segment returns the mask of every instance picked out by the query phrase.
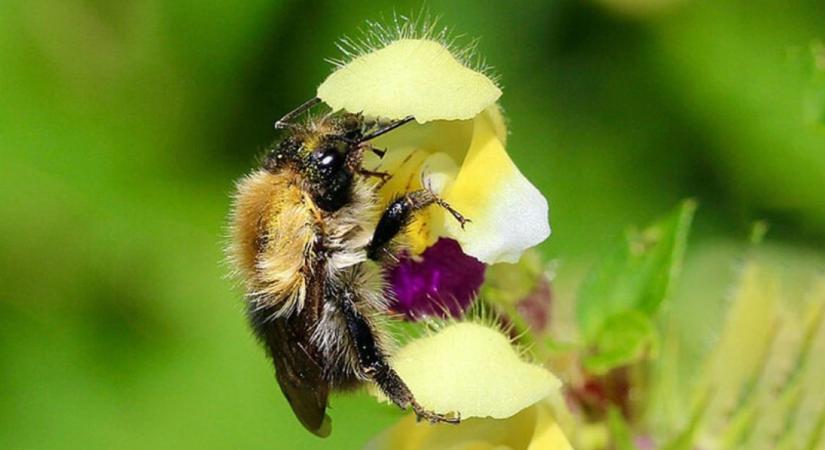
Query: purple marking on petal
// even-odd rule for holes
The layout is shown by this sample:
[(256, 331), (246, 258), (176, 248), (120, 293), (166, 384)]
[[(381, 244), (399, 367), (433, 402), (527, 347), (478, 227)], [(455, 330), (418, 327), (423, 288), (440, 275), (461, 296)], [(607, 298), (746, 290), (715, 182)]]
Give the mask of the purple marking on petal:
[(474, 258), (463, 253), (459, 244), (451, 239), (441, 238), (432, 246), (426, 249), (419, 257), (414, 259), (408, 256), (402, 256), (399, 263), (390, 269), (388, 276), (389, 283), (394, 295), (392, 309), (414, 320), (421, 317), (430, 315), (445, 316), (458, 316), (468, 308), (477, 295), (480, 287), (484, 280), (485, 264)]

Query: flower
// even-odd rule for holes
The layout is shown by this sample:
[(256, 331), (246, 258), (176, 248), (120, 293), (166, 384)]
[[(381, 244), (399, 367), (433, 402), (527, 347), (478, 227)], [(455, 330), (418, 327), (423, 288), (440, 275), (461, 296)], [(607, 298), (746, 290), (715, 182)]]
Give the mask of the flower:
[[(407, 417), (375, 439), (367, 447), (374, 449), (500, 448), (557, 450), (571, 448), (552, 414), (551, 400), (559, 397), (560, 382), (548, 371), (541, 366), (525, 362), (504, 334), (494, 327), (472, 322), (459, 322), (446, 325), (434, 334), (417, 339), (408, 344), (392, 357), (392, 365), (414, 393), (418, 401), (426, 408), (438, 411), (454, 411), (460, 413), (463, 422), (458, 425), (443, 425), (416, 424), (413, 416)], [(373, 394), (383, 399), (377, 389), (372, 389)]]
[[(398, 196), (419, 189), (430, 189), (471, 221), (464, 227), (443, 208), (432, 206), (418, 213), (403, 235), (411, 258), (418, 262), (440, 252), (426, 252), (444, 238), (457, 242), (462, 252), (485, 264), (518, 261), (523, 252), (549, 237), (548, 203), (543, 196), (521, 173), (506, 152), (506, 125), (497, 103), (502, 92), (489, 77), (471, 67), (445, 44), (430, 37), (411, 39), (409, 30), (401, 29), (393, 36), (379, 37), (380, 45), (356, 51), (359, 55), (340, 65), (318, 88), (317, 96), (332, 109), (359, 112), (368, 117), (395, 120), (412, 115), (415, 121), (372, 141), (374, 147), (388, 150), (383, 158), (367, 154), (364, 164), (368, 170), (388, 172), (392, 177), (380, 187), (379, 194), (385, 203)], [(441, 295), (440, 301), (463, 298), (466, 291), (478, 286), (432, 285)], [(434, 266), (430, 262), (419, 267), (409, 263), (404, 270), (407, 274), (416, 269), (433, 270)], [(451, 265), (453, 260), (439, 259), (436, 264)], [(396, 294), (402, 297), (406, 294), (396, 289)]]

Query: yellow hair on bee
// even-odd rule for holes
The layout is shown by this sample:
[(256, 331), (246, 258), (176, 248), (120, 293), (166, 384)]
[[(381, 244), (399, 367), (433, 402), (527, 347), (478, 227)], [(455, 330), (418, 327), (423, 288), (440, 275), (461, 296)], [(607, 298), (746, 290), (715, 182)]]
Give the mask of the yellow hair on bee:
[(230, 255), (246, 284), (246, 289), (252, 296), (266, 302), (261, 307), (281, 304), (274, 316), (278, 317), (302, 308), (306, 294), (306, 278), (303, 270), (305, 261), (315, 234), (317, 211), (300, 186), (299, 175), (287, 169), (276, 175), (260, 169), (242, 179), (238, 184), (231, 222), (233, 241), (230, 248)]

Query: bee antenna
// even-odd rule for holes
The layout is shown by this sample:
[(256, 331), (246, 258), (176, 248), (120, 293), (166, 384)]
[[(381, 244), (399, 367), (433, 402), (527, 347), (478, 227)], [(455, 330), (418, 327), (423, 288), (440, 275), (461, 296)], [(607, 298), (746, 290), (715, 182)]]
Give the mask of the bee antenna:
[(322, 101), (319, 97), (315, 97), (305, 102), (290, 112), (274, 123), (274, 128), (277, 129), (293, 128), (297, 125), (291, 122), (298, 116), (306, 112)]
[(338, 140), (343, 142), (349, 145), (354, 147), (358, 145), (360, 141), (357, 141), (353, 140), (341, 135), (331, 134), (328, 137), (331, 139)]
[(366, 142), (381, 136), (401, 126), (414, 120), (414, 116), (408, 116), (404, 118), (393, 122), (388, 125), (373, 132), (363, 137), (357, 142), (358, 144)]

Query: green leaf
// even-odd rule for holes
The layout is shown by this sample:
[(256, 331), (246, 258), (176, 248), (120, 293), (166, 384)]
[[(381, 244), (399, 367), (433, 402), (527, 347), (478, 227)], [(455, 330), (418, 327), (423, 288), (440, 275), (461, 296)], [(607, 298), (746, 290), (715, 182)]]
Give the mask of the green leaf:
[(584, 362), (589, 372), (596, 374), (605, 374), (613, 368), (626, 365), (640, 359), (655, 342), (655, 329), (650, 319), (645, 315), (637, 311), (630, 311), (613, 316), (605, 323), (594, 344), (593, 354), (587, 357)]
[[(673, 280), (680, 270), (689, 230), (696, 206), (694, 201), (686, 200), (673, 213), (643, 231), (629, 231), (615, 248), (586, 278), (579, 292), (576, 315), (578, 324), (586, 344), (598, 344), (603, 333), (619, 333), (619, 330), (603, 331), (610, 322), (614, 328), (617, 318), (632, 312), (647, 318), (652, 322), (652, 318), (667, 297)], [(640, 322), (637, 317), (629, 326), (638, 327)], [(638, 341), (626, 340), (627, 345), (638, 346)], [(631, 353), (631, 348), (623, 353)]]
[(652, 347), (658, 342), (654, 322), (655, 315), (668, 295), (673, 281), (680, 270), (690, 226), (696, 206), (694, 202), (689, 200), (682, 203), (674, 212), (642, 232), (628, 231), (619, 244), (586, 278), (579, 292), (576, 315), (585, 344), (590, 350), (584, 361), (585, 366), (591, 373), (604, 374), (614, 368), (631, 364), (642, 359)]

